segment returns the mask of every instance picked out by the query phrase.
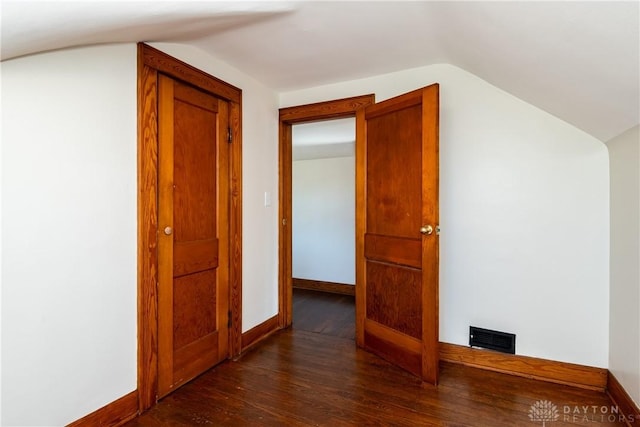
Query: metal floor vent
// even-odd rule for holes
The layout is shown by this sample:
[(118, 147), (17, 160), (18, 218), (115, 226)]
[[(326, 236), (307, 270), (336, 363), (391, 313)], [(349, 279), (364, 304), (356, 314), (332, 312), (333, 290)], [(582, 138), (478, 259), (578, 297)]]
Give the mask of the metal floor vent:
[(469, 346), (474, 347), (479, 347), (498, 351), (504, 353), (515, 354), (515, 343), (516, 335), (514, 334), (496, 331), (470, 326), (469, 339)]

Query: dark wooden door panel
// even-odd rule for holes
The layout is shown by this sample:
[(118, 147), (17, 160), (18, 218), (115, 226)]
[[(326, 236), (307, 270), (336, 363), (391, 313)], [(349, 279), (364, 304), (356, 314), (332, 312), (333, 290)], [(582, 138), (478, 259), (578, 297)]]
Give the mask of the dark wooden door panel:
[(358, 167), (364, 179), (358, 199), (361, 238), (357, 271), (359, 291), (355, 291), (359, 304), (364, 305), (364, 310), (358, 310), (358, 344), (432, 383), (437, 383), (438, 345), (438, 309), (437, 290), (438, 268), (438, 246), (436, 234), (422, 234), (423, 226), (428, 224), (435, 228), (438, 221), (438, 85), (434, 85), (370, 106), (357, 116), (359, 133)]
[(209, 270), (186, 276), (174, 278), (173, 289), (174, 293), (173, 332), (173, 341), (175, 351), (217, 330), (215, 311), (216, 295), (212, 290), (215, 285), (215, 271)]
[(228, 108), (226, 103), (206, 93), (164, 76), (159, 77), (159, 232), (158, 349), (158, 395), (163, 396), (228, 356), (228, 330), (227, 322), (229, 298), (228, 291), (228, 148), (224, 137), (228, 124)]
[(366, 271), (368, 279), (366, 286), (367, 298), (366, 306), (367, 318), (404, 334), (420, 340), (422, 336), (421, 270), (394, 265), (368, 261)]
[(395, 333), (390, 329), (385, 329), (378, 324), (369, 321), (365, 323), (366, 328), (364, 334), (365, 341), (369, 349), (374, 353), (386, 360), (406, 370), (419, 377), (422, 375), (422, 364), (421, 345), (420, 341), (413, 341), (406, 338), (408, 337)]
[(421, 107), (419, 104), (383, 115), (376, 114), (375, 108), (378, 104), (368, 108), (366, 112), (367, 122), (367, 233), (395, 237), (418, 238), (422, 219), (422, 173), (421, 169), (422, 139)]
[(365, 234), (365, 258), (369, 260), (403, 265), (420, 269), (422, 266), (422, 243), (420, 238), (413, 239), (400, 237), (388, 236), (384, 236), (373, 234)]
[(218, 265), (218, 239), (214, 238), (210, 239), (182, 242), (174, 242), (174, 277), (185, 275), (216, 268)]
[(216, 229), (215, 207), (216, 201), (216, 134), (217, 104), (213, 105), (215, 109), (208, 110), (176, 97), (174, 115), (174, 172), (173, 183), (174, 201), (173, 205), (174, 213), (175, 243), (216, 238)]
[(220, 361), (219, 358), (219, 332), (215, 331), (175, 351), (173, 376), (176, 385), (182, 384), (202, 373)]

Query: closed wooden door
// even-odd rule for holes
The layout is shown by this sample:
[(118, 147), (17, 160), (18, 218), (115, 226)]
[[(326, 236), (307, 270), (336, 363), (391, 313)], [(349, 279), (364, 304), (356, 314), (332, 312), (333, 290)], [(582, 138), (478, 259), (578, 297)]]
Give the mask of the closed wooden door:
[(226, 139), (228, 128), (228, 108), (227, 103), (199, 90), (160, 74), (158, 92), (159, 149), (158, 276), (158, 398), (163, 396), (228, 357), (229, 253), (228, 247), (229, 197), (229, 151)]
[(436, 231), (438, 220), (438, 146), (439, 88), (436, 84), (368, 107), (357, 114), (358, 140), (358, 200), (357, 319), (357, 338), (358, 344), (431, 383), (438, 383), (438, 238)]

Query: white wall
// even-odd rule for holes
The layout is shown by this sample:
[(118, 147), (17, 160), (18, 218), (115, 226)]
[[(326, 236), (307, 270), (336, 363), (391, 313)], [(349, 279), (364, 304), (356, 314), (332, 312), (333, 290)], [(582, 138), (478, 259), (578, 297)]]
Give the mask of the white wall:
[[(3, 378), (2, 373), (2, 339), (1, 341), (2, 333), (2, 300), (2, 284), (4, 275), (3, 274), (2, 264), (4, 259), (2, 249), (4, 243), (2, 232), (3, 226), (2, 199), (3, 201), (2, 192), (2, 175), (3, 177), (2, 168), (3, 160), (2, 153), (3, 151), (2, 134), (0, 130), (0, 379)], [(0, 62), (0, 129), (4, 129), (2, 119), (3, 119), (2, 110), (2, 84), (1, 86), (2, 78), (2, 66)], [(2, 385), (0, 380), (0, 425), (2, 425), (2, 404), (3, 400), (2, 395)]]
[(440, 163), (441, 252), (440, 271), (440, 337), (442, 341), (464, 345), (468, 343), (468, 326), (472, 325), (517, 333), (517, 354), (602, 367), (608, 364), (609, 319), (608, 288), (609, 217), (608, 160), (606, 148), (601, 142), (564, 122), (520, 100), (465, 71), (450, 65), (434, 65), (375, 77), (280, 94), (280, 107), (371, 93), (375, 93), (378, 101), (436, 82), (441, 84)]
[[(152, 43), (151, 45), (208, 73), (242, 89), (243, 93), (243, 247), (242, 331), (246, 331), (278, 313), (278, 205), (277, 201), (278, 185), (278, 98), (274, 92), (249, 76), (210, 56), (198, 48), (175, 44)], [(272, 202), (270, 207), (264, 207), (265, 191), (270, 193)]]
[(610, 184), (611, 226), (610, 280), (610, 345), (609, 368), (636, 403), (640, 406), (640, 310), (640, 223), (640, 127), (637, 126), (607, 142), (609, 151), (611, 180)]
[[(71, 422), (136, 388), (136, 48), (133, 44), (64, 50), (2, 62), (2, 425), (56, 425)], [(280, 105), (284, 106), (375, 92), (379, 100), (437, 81), (442, 84), (441, 161), (441, 340), (465, 345), (469, 323), (518, 333), (518, 353), (597, 366), (607, 366), (609, 334), (608, 253), (608, 159), (605, 147), (595, 139), (453, 66), (440, 65), (281, 95)], [(195, 48), (179, 45), (153, 44), (160, 49), (243, 89), (243, 332), (277, 313), (277, 96), (262, 84)], [(272, 192), (272, 207), (263, 206), (264, 192)]]
[[(58, 51), (2, 62), (2, 247), (2, 392), (2, 425), (62, 425), (75, 420), (136, 389), (136, 305), (136, 46), (131, 44)], [(264, 208), (264, 191), (272, 192), (272, 200), (277, 201), (277, 95), (260, 83), (195, 48), (179, 45), (153, 44), (160, 49), (243, 89), (243, 332), (277, 313), (277, 203)]]
[(346, 284), (355, 284), (355, 156), (293, 161), (293, 267), (293, 277)]
[(59, 51), (2, 62), (2, 247), (2, 425), (64, 425), (136, 389), (136, 47), (130, 44)]

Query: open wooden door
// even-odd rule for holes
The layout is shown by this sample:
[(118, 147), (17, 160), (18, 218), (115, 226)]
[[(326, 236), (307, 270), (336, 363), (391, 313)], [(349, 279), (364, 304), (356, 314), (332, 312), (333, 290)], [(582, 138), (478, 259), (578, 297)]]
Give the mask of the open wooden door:
[(158, 398), (163, 396), (228, 357), (229, 353), (229, 146), (226, 138), (228, 130), (228, 103), (216, 97), (161, 74), (158, 81), (159, 147), (158, 234)]
[(436, 232), (439, 220), (438, 188), (439, 86), (435, 84), (370, 106), (357, 112), (357, 165), (356, 324), (358, 345), (413, 373), (429, 383), (436, 384), (438, 379), (438, 236)]

